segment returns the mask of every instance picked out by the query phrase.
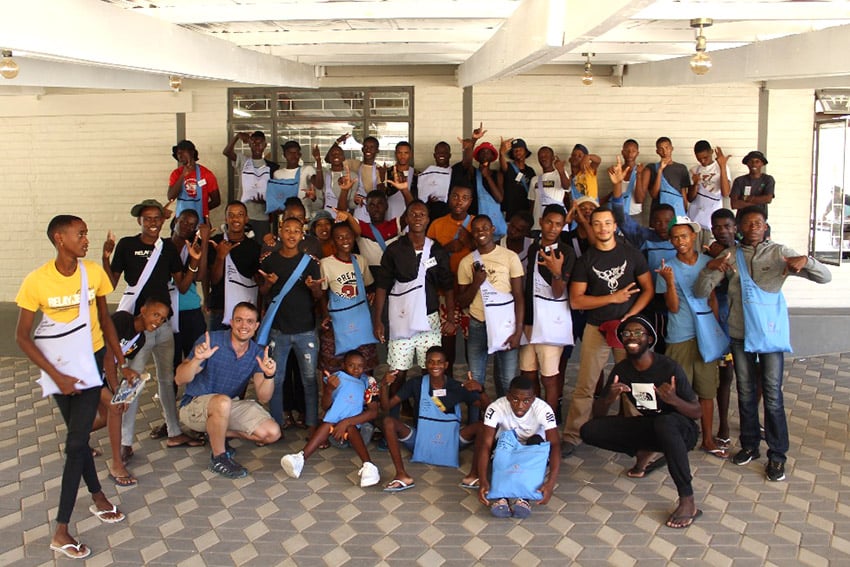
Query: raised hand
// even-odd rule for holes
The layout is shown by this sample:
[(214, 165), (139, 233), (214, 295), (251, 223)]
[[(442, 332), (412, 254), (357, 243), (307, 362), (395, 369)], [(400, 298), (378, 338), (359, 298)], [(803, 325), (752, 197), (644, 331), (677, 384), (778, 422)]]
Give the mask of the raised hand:
[(377, 173), (379, 182), (384, 183), (387, 178), (387, 172), (389, 168), (385, 162), (383, 165), (374, 165), (377, 169)]
[(564, 255), (557, 253), (556, 249), (548, 252), (541, 248), (538, 254), (538, 259), (537, 264), (546, 267), (552, 274), (559, 275), (561, 274), (564, 261)]
[(715, 158), (721, 168), (726, 168), (727, 163), (729, 159), (733, 155), (725, 155), (719, 146), (715, 148)]
[[(198, 360), (207, 360), (218, 350), (218, 346), (210, 348), (210, 339), (209, 332), (205, 332), (204, 341), (196, 345), (194, 349), (194, 358)], [(266, 352), (267, 354), (268, 347), (266, 347)]]
[(267, 283), (272, 286), (278, 281), (279, 277), (275, 272), (267, 273), (262, 270), (258, 270), (258, 273), (263, 276)]
[(500, 137), (500, 144), (499, 149), (501, 155), (506, 155), (510, 150), (511, 145), (513, 141), (513, 138), (504, 139)]
[(655, 386), (655, 390), (659, 398), (664, 402), (672, 405), (677, 399), (675, 383), (675, 376), (671, 376), (671, 379), (669, 383), (663, 383), (659, 386)]
[(108, 232), (107, 237), (103, 245), (103, 257), (108, 260), (114, 250), (116, 242), (116, 238), (111, 228)]
[(564, 172), (565, 170), (566, 162), (561, 159), (559, 155), (555, 155), (553, 165), (556, 170), (560, 172)]
[(317, 164), (321, 164), (322, 160), (321, 152), (319, 148), (318, 144), (316, 144), (312, 146), (312, 148), (311, 153), (314, 160)]
[(386, 183), (390, 185), (399, 190), (407, 190), (409, 186), (408, 180), (406, 175), (398, 170), (397, 166), (394, 166), (393, 170), (394, 174), (392, 179), (387, 178)]
[(476, 380), (474, 378), (471, 372), (472, 371), (468, 371), (466, 380), (464, 381), (463, 386), (466, 390), (475, 392), (479, 392), (483, 391), (483, 386)]
[(482, 138), (488, 131), (483, 129), (483, 122), (480, 122), (479, 127), (473, 130), (472, 135), (472, 141), (476, 141)]
[(617, 164), (612, 166), (607, 169), (609, 177), (613, 185), (617, 185), (622, 183), (625, 178), (625, 173), (622, 167), (622, 161), (621, 156), (617, 155)]
[[(234, 242), (227, 240), (223, 240), (217, 243), (213, 240), (211, 244), (215, 250), (218, 258), (225, 259), (232, 249), (240, 245), (242, 241), (238, 242)], [(273, 241), (270, 245), (274, 245)], [(265, 236), (269, 236), (268, 234)]]
[[(195, 238), (190, 246), (187, 247), (187, 251), (190, 258), (197, 260), (200, 260), (202, 255), (202, 249), (204, 242), (199, 231), (195, 236)], [(206, 226), (205, 224), (200, 226)], [(209, 233), (207, 230), (207, 234)]]
[[(269, 356), (269, 345), (264, 348), (262, 360), (259, 356), (255, 357), (262, 371), (266, 376), (270, 376), (276, 373), (276, 363), (274, 359)], [(208, 340), (208, 332), (207, 334), (207, 342)]]
[(660, 267), (654, 271), (664, 278), (664, 279), (667, 284), (668, 288), (674, 285), (674, 273), (672, 267), (666, 264), (664, 259), (662, 258)]
[(351, 176), (349, 167), (346, 164), (344, 172), (344, 175), (338, 179), (338, 185), (342, 191), (347, 191), (351, 189), (354, 185), (354, 180)]
[(306, 285), (312, 290), (320, 290), (322, 284), (325, 280), (325, 278), (314, 279), (309, 274), (304, 281), (305, 285)]

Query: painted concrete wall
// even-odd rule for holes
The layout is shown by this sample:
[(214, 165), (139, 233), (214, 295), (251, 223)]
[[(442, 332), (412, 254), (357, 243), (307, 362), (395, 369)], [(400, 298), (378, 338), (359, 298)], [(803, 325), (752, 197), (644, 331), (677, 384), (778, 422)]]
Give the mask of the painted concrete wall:
[[(128, 209), (144, 197), (165, 198), (168, 174), (175, 165), (169, 151), (177, 137), (177, 113), (186, 113), (186, 136), (197, 144), (201, 163), (210, 168), (226, 188), (227, 164), (220, 152), (227, 141), (227, 85), (186, 82), (184, 93), (70, 93), (59, 91), (41, 96), (0, 96), (0, 148), (8, 164), (0, 178), (0, 195), (7, 207), (7, 229), (0, 234), (4, 270), (0, 271), (0, 301), (12, 301), (24, 275), (53, 254), (43, 230), (51, 216), (63, 212), (80, 215), (90, 224), (90, 259), (99, 259), (102, 241), (110, 228), (118, 235), (134, 234), (138, 228)], [(694, 141), (705, 138), (732, 154), (732, 177), (746, 173), (739, 159), (756, 145), (758, 126), (758, 89), (749, 85), (665, 88), (620, 88), (600, 77), (592, 87), (583, 87), (576, 76), (544, 70), (536, 74), (495, 81), (474, 87), (474, 120), (484, 122), (488, 140), (498, 145), (499, 137), (524, 137), (532, 149), (549, 144), (565, 158), (574, 144), (580, 142), (602, 157), (604, 167), (614, 162), (623, 140), (629, 137), (639, 140), (644, 164), (654, 160), (654, 139), (665, 134), (674, 140), (676, 160), (692, 166)], [(812, 95), (811, 91), (771, 91), (766, 152), (771, 163), (766, 170), (777, 178), (777, 196), (770, 210), (774, 238), (806, 253), (810, 194), (812, 129)], [(414, 86), (414, 150), (416, 167), (428, 166), (435, 142), (448, 140), (459, 158), (458, 136), (462, 134), (462, 94), (452, 73), (436, 67), (411, 76), (408, 69), (334, 69), (322, 84), (328, 87), (373, 85)], [(833, 268), (834, 281), (829, 287), (793, 281), (786, 288), (790, 306), (844, 307), (850, 305), (843, 292), (850, 283), (850, 267)], [(600, 179), (601, 192), (608, 192), (609, 185), (603, 174)]]

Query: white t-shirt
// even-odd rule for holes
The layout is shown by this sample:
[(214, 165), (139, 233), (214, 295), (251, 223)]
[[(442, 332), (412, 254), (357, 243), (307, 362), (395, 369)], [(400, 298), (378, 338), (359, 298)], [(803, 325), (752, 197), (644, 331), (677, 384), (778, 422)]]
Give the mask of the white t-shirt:
[[(539, 219), (541, 218), (543, 209), (549, 204), (556, 203), (563, 205), (564, 199), (567, 192), (562, 186), (559, 172), (556, 170), (550, 172), (546, 172), (534, 177), (532, 180), (529, 188), (528, 199), (534, 202), (533, 212), (534, 220), (534, 224), (533, 229), (539, 229)], [(542, 194), (538, 191), (538, 179), (540, 179)]]
[[(239, 200), (243, 200), (244, 188), (243, 170), (247, 161), (252, 161), (254, 170), (253, 175), (250, 175), (255, 185), (252, 189), (253, 193), (258, 193), (264, 196), (269, 177), (267, 166), (263, 158), (256, 160), (252, 159), (249, 155), (241, 154), (237, 154), (237, 158), (234, 164), (234, 170), (237, 183), (236, 198)], [(248, 213), (249, 219), (254, 219), (267, 220), (266, 209), (265, 203), (249, 199), (244, 201)], [(257, 173), (263, 171), (262, 175)]]
[(527, 412), (521, 417), (516, 416), (513, 412), (507, 397), (502, 397), (493, 402), (487, 407), (484, 417), (484, 424), (497, 429), (497, 437), (503, 430), (513, 430), (520, 442), (524, 444), (528, 438), (534, 435), (540, 435), (545, 441), (547, 431), (557, 427), (554, 412), (546, 402), (539, 398), (535, 398)]
[[(315, 167), (308, 165), (302, 165), (301, 170), (298, 195), (305, 207), (306, 211), (306, 215), (308, 219), (312, 218), (318, 210), (321, 210), (324, 198), (321, 191), (316, 191), (316, 200), (314, 201), (306, 197), (306, 192), (310, 186), (310, 180), (316, 173)], [(295, 179), (297, 168), (289, 169), (282, 167), (274, 172), (273, 179)]]
[(417, 182), (418, 194), (418, 198), (427, 203), (432, 196), (436, 197), (440, 201), (447, 202), (449, 189), (451, 184), (451, 176), (452, 172), (451, 167), (441, 167), (434, 165), (430, 165), (424, 171), (419, 174)]
[[(691, 220), (700, 224), (703, 228), (711, 229), (711, 216), (713, 212), (723, 207), (723, 198), (720, 185), (721, 171), (717, 160), (707, 166), (697, 165), (690, 169), (691, 176), (699, 173), (700, 179), (697, 195), (688, 207), (688, 215)], [(727, 165), (726, 175), (731, 184), (730, 172)]]

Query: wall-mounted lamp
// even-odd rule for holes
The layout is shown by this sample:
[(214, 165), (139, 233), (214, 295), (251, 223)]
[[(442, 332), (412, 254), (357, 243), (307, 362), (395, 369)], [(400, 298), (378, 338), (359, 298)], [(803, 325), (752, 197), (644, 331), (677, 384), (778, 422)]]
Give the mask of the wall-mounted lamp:
[(2, 60), (0, 60), (0, 75), (7, 79), (12, 79), (16, 78), (19, 72), (19, 66), (12, 58), (12, 54), (11, 50), (2, 50)]
[(713, 20), (710, 18), (697, 18), (690, 21), (690, 28), (698, 29), (696, 39), (696, 53), (690, 60), (690, 67), (693, 73), (700, 75), (704, 75), (709, 72), (712, 66), (712, 62), (710, 57), (706, 52), (706, 39), (703, 33), (703, 29), (713, 25)]
[(180, 92), (182, 85), (182, 80), (180, 76), (175, 75), (171, 75), (169, 78), (169, 87), (175, 92)]
[(583, 76), (581, 80), (584, 86), (588, 86), (592, 85), (593, 81), (592, 67), (590, 59), (595, 53), (581, 53), (586, 59), (584, 67), (584, 72)]

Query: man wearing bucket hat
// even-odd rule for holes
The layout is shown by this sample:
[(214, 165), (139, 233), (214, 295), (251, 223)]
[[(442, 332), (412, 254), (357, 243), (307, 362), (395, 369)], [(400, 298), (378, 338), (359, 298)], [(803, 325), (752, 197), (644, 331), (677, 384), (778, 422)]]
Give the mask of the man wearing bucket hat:
[[(674, 360), (650, 350), (658, 338), (650, 322), (639, 316), (632, 316), (623, 321), (617, 329), (617, 335), (626, 350), (626, 359), (615, 365), (610, 374), (605, 390), (593, 405), (593, 419), (581, 427), (581, 436), (586, 443), (609, 450), (635, 456), (637, 460), (634, 470), (645, 468), (654, 452), (664, 453), (670, 475), (676, 486), (679, 498), (678, 505), (665, 522), (668, 527), (679, 529), (689, 527), (703, 513), (695, 505), (688, 453), (698, 439), (698, 430), (695, 421), (701, 414), (700, 406), (683, 369)], [(609, 406), (624, 398), (636, 407), (640, 415), (633, 417), (608, 415)]]
[(775, 179), (768, 174), (762, 172), (763, 167), (769, 163), (763, 152), (755, 150), (750, 152), (742, 159), (742, 163), (748, 167), (748, 174), (736, 178), (733, 182), (730, 194), (730, 203), (732, 208), (738, 211), (736, 215), (736, 222), (739, 222), (742, 215), (742, 209), (751, 206), (757, 206), (764, 214), (766, 220), (768, 216), (768, 204), (773, 201), (775, 189)]
[(221, 199), (216, 177), (209, 169), (197, 163), (199, 155), (195, 146), (190, 140), (182, 140), (172, 147), (172, 155), (179, 164), (170, 174), (167, 196), (169, 202), (178, 200), (175, 212), (178, 216), (184, 209), (191, 208), (195, 210), (203, 223), (209, 223), (209, 212), (220, 205)]
[(519, 138), (509, 138), (501, 140), (499, 156), (500, 167), (503, 177), (504, 196), (500, 207), (508, 220), (518, 211), (531, 209), (528, 197), (531, 179), (535, 176), (535, 170), (525, 162), (531, 153), (523, 139)]

